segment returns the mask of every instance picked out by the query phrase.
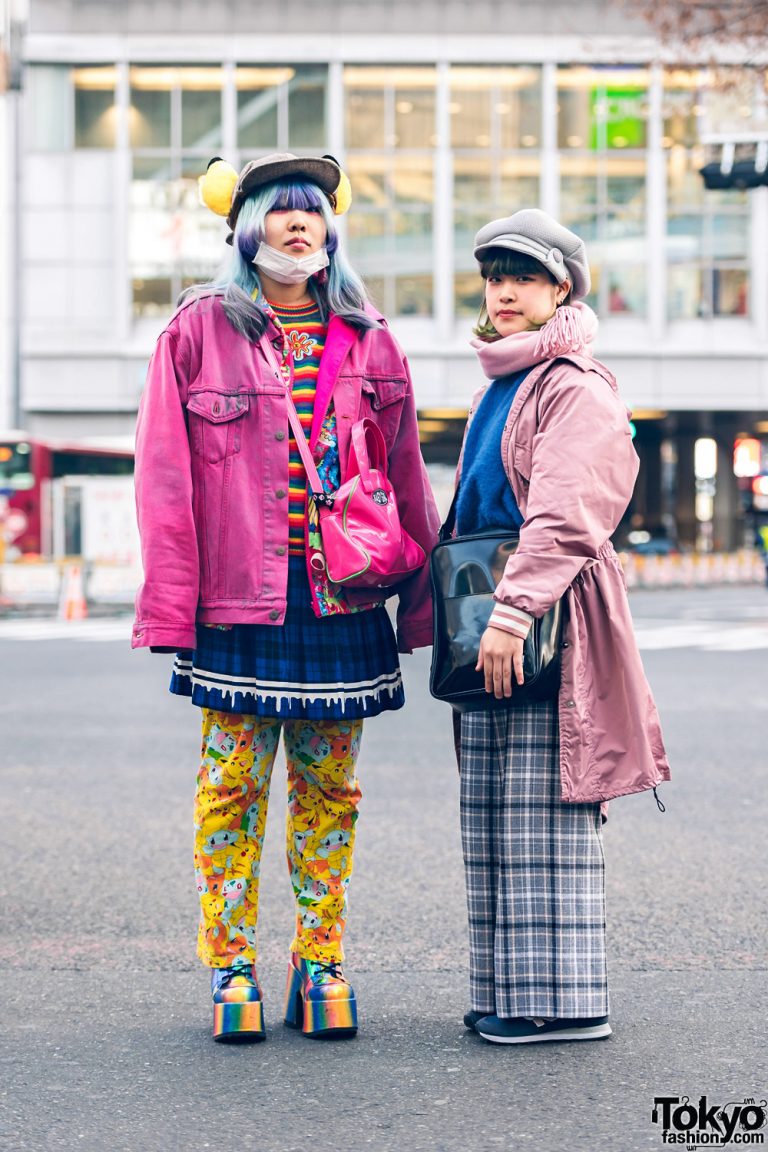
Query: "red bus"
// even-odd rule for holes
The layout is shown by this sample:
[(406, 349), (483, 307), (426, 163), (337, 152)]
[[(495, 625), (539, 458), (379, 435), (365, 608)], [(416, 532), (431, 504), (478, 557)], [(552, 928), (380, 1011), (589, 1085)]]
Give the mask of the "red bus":
[(30, 557), (51, 551), (51, 494), (53, 481), (66, 476), (111, 476), (132, 474), (134, 466), (134, 452), (131, 438), (93, 438), (79, 442), (29, 436), (17, 431), (0, 432), (0, 530), (4, 535), (6, 548)]

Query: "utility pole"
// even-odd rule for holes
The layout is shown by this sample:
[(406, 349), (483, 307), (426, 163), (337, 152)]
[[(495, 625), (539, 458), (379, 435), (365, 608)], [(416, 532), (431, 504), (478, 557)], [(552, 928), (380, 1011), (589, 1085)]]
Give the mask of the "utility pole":
[(7, 254), (7, 262), (1, 269), (0, 302), (5, 296), (5, 321), (9, 347), (0, 367), (0, 379), (8, 374), (8, 396), (4, 403), (5, 412), (0, 411), (0, 426), (10, 417), (11, 427), (20, 428), (22, 421), (21, 390), (21, 329), (23, 300), (21, 182), (21, 145), (22, 137), (21, 110), (23, 79), (23, 42), (28, 16), (28, 0), (0, 0), (0, 112), (3, 122), (4, 164), (4, 186), (0, 200), (5, 208), (3, 226), (6, 242), (0, 246)]

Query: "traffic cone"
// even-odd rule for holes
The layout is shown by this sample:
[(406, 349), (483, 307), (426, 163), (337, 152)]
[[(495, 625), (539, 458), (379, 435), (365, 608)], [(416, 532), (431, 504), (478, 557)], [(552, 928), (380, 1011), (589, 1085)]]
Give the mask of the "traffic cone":
[(86, 618), (88, 613), (84, 592), (83, 570), (81, 564), (72, 564), (64, 568), (58, 614), (59, 620), (81, 620)]

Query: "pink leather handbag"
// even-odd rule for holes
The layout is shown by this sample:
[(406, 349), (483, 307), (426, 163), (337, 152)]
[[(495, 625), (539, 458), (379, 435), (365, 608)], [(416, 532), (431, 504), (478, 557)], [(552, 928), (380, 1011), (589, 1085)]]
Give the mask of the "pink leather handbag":
[(386, 445), (381, 431), (371, 419), (363, 419), (353, 424), (346, 480), (335, 493), (325, 494), (292, 400), (288, 393), (288, 414), (307, 476), (311, 495), (318, 507), (322, 543), (328, 577), (335, 583), (352, 588), (387, 588), (401, 581), (422, 567), (426, 560), (425, 552), (402, 527), (392, 486), (387, 477)]

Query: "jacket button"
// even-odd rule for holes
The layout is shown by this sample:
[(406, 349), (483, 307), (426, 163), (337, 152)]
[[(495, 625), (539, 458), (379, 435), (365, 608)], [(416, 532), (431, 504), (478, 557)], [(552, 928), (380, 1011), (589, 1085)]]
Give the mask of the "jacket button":
[(285, 439), (285, 432), (282, 430), (278, 430), (275, 434), (275, 438), (277, 441), (281, 441)]
[(281, 556), (285, 554), (286, 552), (286, 547), (284, 546), (278, 546), (275, 550), (277, 555)]
[(575, 707), (575, 702), (574, 700), (570, 700), (566, 702), (566, 706), (570, 708)]
[(278, 610), (272, 609), (269, 614), (269, 618), (272, 620), (276, 620), (279, 618), (280, 614)]
[(220, 411), (220, 405), (218, 401), (214, 403), (212, 411), (213, 411), (213, 414), (218, 415)]
[(286, 494), (286, 490), (280, 488), (275, 491), (276, 498), (281, 499), (285, 498)]

